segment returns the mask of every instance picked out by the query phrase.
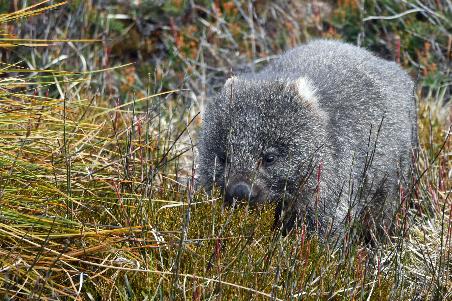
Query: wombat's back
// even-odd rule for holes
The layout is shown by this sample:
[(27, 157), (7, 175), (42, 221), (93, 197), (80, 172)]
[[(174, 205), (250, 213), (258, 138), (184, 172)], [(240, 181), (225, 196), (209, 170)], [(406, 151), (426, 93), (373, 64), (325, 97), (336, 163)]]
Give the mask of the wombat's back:
[(413, 94), (413, 82), (405, 72), (395, 63), (378, 58), (364, 49), (337, 41), (317, 40), (287, 52), (271, 63), (256, 76), (262, 79), (279, 79), (283, 81), (290, 81), (302, 77), (306, 78), (304, 87), (306, 95), (315, 95), (321, 109), (326, 113), (329, 140), (327, 144), (334, 159), (333, 164), (334, 175), (328, 175), (337, 179), (335, 190), (347, 181), (351, 175), (357, 185), (363, 178), (363, 174), (366, 173), (366, 181), (383, 187), (387, 194), (395, 196), (398, 192), (399, 179), (405, 180), (411, 163), (412, 149), (417, 145), (416, 120), (416, 112)]
[[(272, 80), (279, 79), (287, 82), (303, 77), (309, 80), (311, 88), (315, 90), (317, 98), (322, 108), (333, 115), (339, 112), (355, 114), (371, 113), (375, 110), (388, 112), (392, 109), (404, 113), (411, 112), (410, 121), (414, 121), (412, 117), (416, 116), (414, 111), (413, 82), (403, 69), (395, 63), (377, 57), (365, 49), (341, 42), (332, 40), (316, 40), (304, 45), (290, 50), (272, 62), (257, 75), (257, 77)], [(338, 121), (336, 117), (330, 115), (331, 121)], [(358, 116), (366, 119), (367, 114)], [(347, 119), (354, 119), (352, 115)]]

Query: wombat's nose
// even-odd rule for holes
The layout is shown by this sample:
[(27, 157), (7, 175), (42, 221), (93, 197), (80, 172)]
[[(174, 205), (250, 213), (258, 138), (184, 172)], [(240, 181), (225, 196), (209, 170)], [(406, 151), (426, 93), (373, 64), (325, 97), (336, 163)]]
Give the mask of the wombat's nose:
[(234, 184), (228, 186), (228, 187), (226, 191), (226, 200), (228, 203), (232, 203), (234, 199), (238, 200), (239, 201), (250, 201), (254, 198), (251, 187), (247, 183), (243, 182), (239, 182)]

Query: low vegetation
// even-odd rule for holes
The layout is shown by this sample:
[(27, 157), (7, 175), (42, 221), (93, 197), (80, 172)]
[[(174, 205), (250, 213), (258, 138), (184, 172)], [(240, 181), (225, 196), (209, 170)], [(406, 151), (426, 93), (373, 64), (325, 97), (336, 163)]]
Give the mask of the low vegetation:
[[(0, 120), (0, 296), (5, 300), (205, 300), (209, 299), (224, 300), (353, 300), (446, 300), (452, 298), (452, 232), (450, 106), (451, 10), (446, 1), (385, 1), (317, 1), (300, 4), (296, 1), (182, 1), (113, 3), (103, 6), (92, 1), (44, 1), (22, 7), (15, 1), (0, 5)], [(370, 246), (350, 239), (335, 247), (319, 243), (316, 237), (308, 237), (303, 226), (284, 237), (272, 229), (274, 206), (259, 208), (223, 208), (220, 194), (209, 196), (194, 190), (196, 171), (196, 142), (203, 105), (231, 71), (261, 67), (270, 56), (313, 37), (339, 38), (368, 47), (389, 59), (398, 60), (418, 81), (415, 98), (418, 102), (420, 149), (416, 164), (416, 187), (400, 195), (401, 210), (396, 218), (397, 231), (386, 244)]]

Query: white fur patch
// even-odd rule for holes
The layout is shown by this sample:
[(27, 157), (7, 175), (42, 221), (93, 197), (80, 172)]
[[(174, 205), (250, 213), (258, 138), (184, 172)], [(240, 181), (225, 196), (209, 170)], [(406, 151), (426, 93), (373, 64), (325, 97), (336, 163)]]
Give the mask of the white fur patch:
[(299, 94), (301, 103), (312, 112), (324, 119), (326, 119), (327, 115), (325, 111), (321, 108), (316, 94), (317, 90), (309, 78), (301, 77), (296, 80), (293, 83), (295, 86), (297, 93)]
[(299, 77), (295, 82), (295, 83), (298, 93), (304, 101), (307, 101), (312, 103), (315, 104), (317, 103), (316, 90), (316, 89), (308, 78), (303, 77)]
[(229, 78), (228, 77), (227, 81), (226, 81), (224, 86), (228, 86), (232, 85), (233, 81), (234, 81), (238, 78), (235, 76), (233, 76)]

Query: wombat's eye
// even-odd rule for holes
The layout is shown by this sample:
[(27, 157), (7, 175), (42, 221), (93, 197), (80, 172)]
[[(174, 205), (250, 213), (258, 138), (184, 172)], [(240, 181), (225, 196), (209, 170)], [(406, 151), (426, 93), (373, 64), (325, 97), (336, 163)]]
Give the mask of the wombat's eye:
[(263, 156), (263, 163), (268, 166), (269, 165), (273, 164), (276, 160), (276, 154), (272, 153), (268, 153)]

